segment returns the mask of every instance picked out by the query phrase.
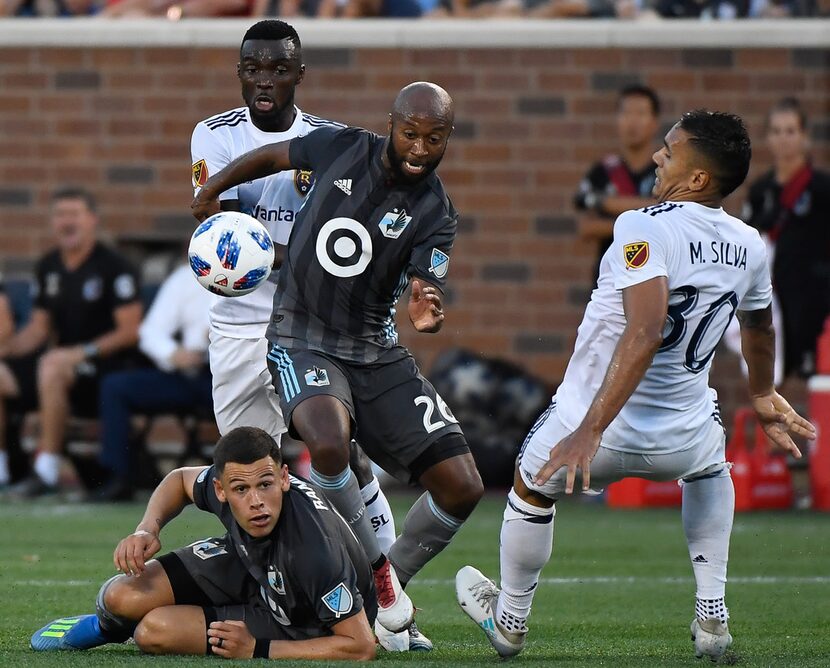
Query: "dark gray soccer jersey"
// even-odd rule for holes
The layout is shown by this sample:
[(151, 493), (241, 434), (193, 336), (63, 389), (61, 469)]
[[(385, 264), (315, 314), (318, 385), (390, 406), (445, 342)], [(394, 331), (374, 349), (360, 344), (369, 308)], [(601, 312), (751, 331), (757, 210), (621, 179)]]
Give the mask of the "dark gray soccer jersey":
[(202, 472), (194, 484), (193, 497), (196, 506), (217, 516), (225, 527), (238, 556), (250, 574), (260, 584), (260, 595), (268, 605), (275, 620), (283, 626), (285, 633), (295, 640), (329, 635), (331, 627), (364, 609), (369, 619), (374, 620), (377, 608), (373, 578), (368, 559), (356, 538), (344, 521), (325, 501), (321, 491), (305, 481), (292, 476), (290, 488), (284, 495), (280, 517), (273, 532), (266, 538), (254, 539), (239, 528), (227, 503), (220, 502), (214, 488), (215, 467), (211, 466)]
[(351, 363), (369, 364), (397, 345), (398, 337), (395, 325), (395, 305), (413, 276), (443, 288), (449, 266), (450, 254), (456, 231), (457, 215), (438, 177), (433, 173), (416, 186), (391, 183), (381, 161), (385, 138), (359, 128), (322, 128), (290, 141), (290, 161), (295, 168), (315, 171), (315, 182), (299, 213), (289, 241), (287, 257), (280, 271), (271, 322), (267, 334), (269, 341), (290, 349), (304, 348), (324, 352)]

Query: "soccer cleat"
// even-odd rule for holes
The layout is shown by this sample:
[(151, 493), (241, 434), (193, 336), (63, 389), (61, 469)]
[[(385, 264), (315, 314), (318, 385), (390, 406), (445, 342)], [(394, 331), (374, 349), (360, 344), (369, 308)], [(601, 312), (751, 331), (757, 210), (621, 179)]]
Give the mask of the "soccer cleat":
[(385, 629), (394, 633), (406, 630), (414, 620), (414, 607), (410, 598), (403, 590), (391, 562), (387, 558), (382, 566), (374, 572), (374, 580), (377, 594), (378, 606), (377, 620)]
[(51, 622), (33, 634), (30, 641), (30, 645), (33, 650), (38, 651), (78, 650), (87, 648), (73, 645), (67, 642), (67, 635), (80, 623), (96, 615), (81, 615), (74, 617), (61, 618)]
[(527, 631), (526, 625), (516, 632), (507, 631), (498, 621), (495, 614), (495, 607), (498, 600), (499, 591), (494, 582), (485, 577), (481, 572), (471, 566), (466, 566), (459, 570), (456, 576), (456, 592), (458, 603), (467, 615), (483, 630), (491, 644), (502, 658), (508, 658), (519, 654), (524, 647)]
[(403, 652), (407, 651), (418, 652), (425, 652), (432, 651), (433, 647), (433, 643), (418, 628), (414, 620), (409, 627), (401, 632), (395, 633), (389, 631), (376, 621), (374, 629), (377, 640), (381, 647), (387, 651), (392, 652)]
[(708, 657), (714, 662), (720, 658), (732, 644), (733, 639), (728, 629), (728, 624), (715, 618), (710, 618), (703, 620), (696, 618), (692, 621), (690, 629), (695, 648), (695, 654), (696, 658)]

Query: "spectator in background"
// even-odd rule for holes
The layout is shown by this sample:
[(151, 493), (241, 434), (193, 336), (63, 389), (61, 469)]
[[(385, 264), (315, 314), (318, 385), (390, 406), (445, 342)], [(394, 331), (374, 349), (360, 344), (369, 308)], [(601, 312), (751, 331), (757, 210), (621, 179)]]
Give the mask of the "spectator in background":
[(107, 476), (105, 483), (95, 494), (96, 500), (130, 500), (133, 491), (132, 458), (129, 450), (132, 414), (152, 415), (203, 409), (212, 414), (212, 385), (207, 356), (210, 306), (216, 297), (198, 284), (188, 266), (181, 266), (169, 276), (163, 284), (139, 331), (139, 349), (155, 363), (155, 368), (129, 370), (110, 374), (101, 382), (100, 417), (102, 428), (102, 447), (100, 462)]
[[(6, 425), (5, 398), (7, 393), (13, 385), (13, 379), (4, 365), (0, 364), (0, 488), (7, 486), (10, 481), (10, 473), (8, 457), (5, 444)], [(9, 300), (6, 294), (2, 275), (0, 275), (0, 349), (10, 339), (14, 332), (14, 324), (12, 312)]]
[(95, 0), (4, 0), (0, 5), (0, 17), (10, 16), (31, 17), (63, 17), (86, 16), (97, 14), (103, 5), (103, 1)]
[(618, 215), (627, 210), (640, 208), (656, 203), (651, 193), (654, 186), (656, 166), (652, 158), (656, 147), (656, 135), (659, 128), (660, 101), (657, 95), (651, 88), (638, 84), (625, 87), (619, 93), (616, 119), (620, 148), (619, 153), (610, 154), (592, 166), (580, 184), (579, 189), (574, 199), (575, 208), (588, 214), (580, 222), (580, 233), (583, 238), (596, 240), (598, 244), (598, 255), (593, 277), (596, 281), (600, 262), (612, 239), (614, 221)]
[(106, 5), (101, 14), (107, 18), (164, 17), (173, 20), (185, 18), (224, 17), (238, 17), (251, 16), (254, 12), (257, 0), (106, 0)]
[[(0, 373), (14, 381), (6, 398), (15, 398), (24, 411), (39, 406), (41, 430), (33, 475), (12, 488), (19, 496), (33, 496), (57, 490), (62, 446), (69, 413), (88, 416), (97, 414), (99, 382), (103, 374), (138, 363), (139, 355), (135, 347), (142, 310), (138, 295), (136, 273), (126, 260), (96, 239), (98, 222), (95, 201), (91, 194), (81, 188), (67, 188), (53, 194), (50, 222), (58, 247), (41, 258), (36, 267), (36, 295), (31, 320), (0, 349)], [(46, 345), (50, 349), (38, 358), (35, 354)]]
[(816, 341), (830, 312), (830, 174), (813, 167), (809, 158), (806, 114), (795, 98), (784, 98), (770, 110), (767, 119), (766, 139), (773, 159), (773, 167), (751, 185), (744, 215), (746, 222), (766, 235), (774, 245), (772, 268), (773, 285), (780, 302), (783, 320), (784, 377), (805, 378), (814, 373)]

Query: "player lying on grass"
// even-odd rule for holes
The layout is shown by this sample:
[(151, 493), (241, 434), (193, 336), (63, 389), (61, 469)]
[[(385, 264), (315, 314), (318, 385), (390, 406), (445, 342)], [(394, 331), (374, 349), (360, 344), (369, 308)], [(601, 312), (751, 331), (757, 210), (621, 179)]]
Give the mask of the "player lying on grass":
[[(240, 427), (226, 434), (216, 445), (213, 467), (184, 467), (171, 472), (156, 489), (135, 532), (121, 541), (114, 552), (114, 564), (121, 573), (105, 582), (97, 596), (96, 614), (60, 618), (32, 635), (31, 645), (34, 650), (81, 650), (133, 637), (141, 650), (155, 654), (217, 655), (226, 658), (268, 658), (370, 660), (375, 657), (375, 642), (370, 625), (376, 617), (377, 604), (370, 564), (353, 533), (313, 486), (289, 475), (273, 437), (258, 428)], [(159, 531), (190, 503), (217, 516), (228, 531), (226, 536), (202, 540), (151, 560), (161, 548)]]
[(697, 587), (695, 614), (691, 628), (697, 657), (720, 658), (732, 642), (724, 598), (729, 544), (735, 501), (716, 393), (707, 384), (715, 348), (735, 313), (741, 325), (743, 355), (748, 363), (751, 403), (769, 440), (800, 458), (790, 433), (812, 439), (816, 431), (773, 388), (774, 332), (771, 322), (771, 286), (765, 245), (756, 231), (723, 211), (721, 202), (745, 180), (751, 156), (750, 141), (740, 117), (697, 110), (684, 115), (665, 137), (664, 146), (653, 155), (657, 165), (654, 192), (660, 204), (622, 214), (615, 222), (613, 243), (602, 259), (599, 279), (579, 328), (574, 352), (552, 403), (530, 431), (520, 453), (501, 528), (501, 590), (470, 565), (460, 570), (455, 581), (459, 604), (484, 631), (501, 657), (518, 654), (524, 646), (528, 619), (541, 572), (551, 555), (556, 501), (580, 484), (584, 492), (630, 476), (660, 481), (683, 479), (682, 520)]

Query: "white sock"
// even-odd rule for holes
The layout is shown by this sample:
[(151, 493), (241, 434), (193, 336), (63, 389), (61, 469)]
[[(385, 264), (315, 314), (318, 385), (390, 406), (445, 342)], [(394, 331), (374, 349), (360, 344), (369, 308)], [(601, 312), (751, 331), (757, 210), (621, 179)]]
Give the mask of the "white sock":
[(734, 512), (734, 489), (729, 471), (725, 469), (715, 476), (684, 482), (682, 508), (683, 525), (696, 582), (696, 598), (703, 601), (724, 600), (729, 546)]
[(500, 539), (501, 590), (496, 611), (500, 623), (510, 630), (511, 616), (519, 622), (526, 620), (529, 614), (541, 571), (550, 558), (552, 552), (555, 506), (546, 509), (534, 506), (524, 501), (511, 488), (504, 513)]
[(696, 617), (700, 620), (705, 620), (711, 618), (719, 619), (721, 622), (726, 623), (729, 616), (727, 606), (726, 608), (724, 598), (712, 599), (703, 599), (697, 598), (695, 608)]
[(367, 516), (376, 535), (379, 546), (383, 554), (388, 554), (390, 549), (396, 538), (395, 524), (390, 505), (381, 488), (376, 475), (360, 492), (366, 507)]
[(0, 450), (0, 485), (4, 485), (10, 483), (10, 474), (8, 464), (8, 453), (4, 450)]
[(40, 477), (42, 481), (49, 485), (54, 486), (58, 484), (60, 469), (61, 457), (54, 453), (44, 452), (40, 452), (35, 459), (34, 468), (35, 473)]

